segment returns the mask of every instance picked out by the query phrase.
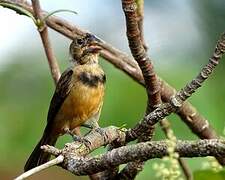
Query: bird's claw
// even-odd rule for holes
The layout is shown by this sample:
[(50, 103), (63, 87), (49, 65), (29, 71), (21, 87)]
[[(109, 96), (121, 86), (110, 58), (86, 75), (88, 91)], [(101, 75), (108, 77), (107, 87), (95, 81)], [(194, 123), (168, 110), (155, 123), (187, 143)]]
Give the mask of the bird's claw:
[(99, 127), (92, 130), (95, 131), (99, 133), (100, 135), (104, 136), (105, 131), (101, 128)]
[(74, 134), (73, 133), (69, 128), (65, 128), (64, 130), (66, 134), (70, 135), (73, 139), (75, 141), (83, 142), (83, 137), (78, 136)]
[(83, 124), (80, 126), (87, 128), (91, 129), (91, 130), (95, 128), (91, 125), (89, 124)]

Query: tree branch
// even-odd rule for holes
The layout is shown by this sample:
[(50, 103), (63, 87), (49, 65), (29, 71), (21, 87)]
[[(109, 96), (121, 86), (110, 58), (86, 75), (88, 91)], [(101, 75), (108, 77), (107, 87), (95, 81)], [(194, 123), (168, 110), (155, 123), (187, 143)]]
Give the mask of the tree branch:
[[(148, 127), (153, 125), (167, 116), (176, 111), (182, 106), (183, 102), (195, 92), (203, 83), (209, 76), (215, 68), (225, 51), (225, 33), (223, 33), (218, 41), (214, 52), (212, 56), (209, 60), (208, 64), (206, 64), (196, 78), (194, 79), (172, 97), (171, 98), (169, 103), (165, 103), (161, 105), (161, 106), (149, 114), (132, 129), (129, 132), (128, 130), (126, 138), (128, 142), (129, 141), (136, 139), (138, 137), (143, 133), (148, 130)], [(203, 125), (202, 130), (209, 127)]]
[(148, 56), (142, 44), (142, 39), (141, 41), (140, 33), (137, 21), (136, 3), (132, 0), (122, 0), (122, 4), (124, 13), (126, 18), (127, 34), (129, 45), (131, 52), (134, 58), (137, 62), (142, 72), (146, 86), (146, 88), (149, 98), (150, 104), (150, 108), (154, 110), (154, 105), (158, 105), (159, 104), (160, 94), (160, 87), (159, 87), (156, 74), (155, 74), (152, 62)]
[[(146, 110), (146, 114), (149, 114), (153, 110), (161, 103), (160, 90), (160, 85), (153, 67), (153, 64), (151, 60), (148, 56), (145, 49), (144, 45), (143, 26), (143, 16), (144, 0), (137, 0), (136, 2), (133, 0), (122, 0), (122, 6), (126, 19), (127, 36), (131, 52), (134, 58), (137, 62), (142, 72), (146, 86), (146, 89), (148, 97), (148, 102)], [(137, 173), (141, 171), (144, 164), (145, 163), (136, 161), (134, 162), (128, 163), (127, 167), (124, 168), (121, 172), (121, 177), (128, 175), (127, 179), (134, 179)], [(155, 128), (154, 125), (149, 127), (144, 134), (138, 138), (139, 142), (151, 140)], [(117, 177), (120, 179), (122, 178)]]
[(193, 180), (193, 175), (191, 171), (191, 170), (188, 165), (183, 158), (178, 158), (178, 163), (179, 161), (180, 167), (181, 167), (185, 177), (186, 177), (187, 180)]
[(105, 146), (114, 142), (125, 142), (125, 131), (118, 128), (114, 126), (110, 126), (105, 128), (101, 128), (92, 131), (82, 138), (82, 142), (76, 141), (69, 143), (66, 144), (63, 150), (58, 150), (57, 148), (47, 145), (42, 146), (42, 149), (47, 152), (56, 156), (60, 155), (61, 154), (67, 154), (72, 152), (74, 154), (81, 156), (85, 156), (94, 150), (102, 146)]
[[(167, 150), (167, 145), (166, 141), (150, 141), (131, 145), (123, 146), (103, 154), (93, 157), (82, 157), (78, 156), (74, 153), (67, 153), (63, 154), (64, 158), (63, 163), (59, 165), (76, 175), (87, 175), (92, 174), (123, 164), (136, 160), (144, 161), (155, 158), (161, 158), (164, 156), (168, 155)], [(225, 157), (225, 140), (212, 139), (210, 140), (186, 141), (177, 141), (176, 149), (175, 150), (179, 155), (181, 157), (204, 157), (208, 156), (221, 157)]]
[(144, 30), (143, 26), (144, 22), (143, 19), (144, 21), (144, 0), (135, 0), (135, 1), (137, 5), (137, 16), (138, 28), (140, 32), (140, 36), (141, 38), (142, 44), (145, 50), (147, 51), (148, 48), (145, 42), (144, 35)]
[[(64, 150), (60, 150), (52, 146), (46, 145), (42, 146), (43, 151), (47, 152), (55, 156), (57, 156), (58, 157), (46, 163), (32, 169), (24, 173), (15, 179), (18, 180), (24, 179), (34, 174), (39, 172), (52, 166), (57, 165), (63, 162), (64, 158), (67, 154), (79, 156), (85, 156), (94, 150), (102, 146), (105, 146), (115, 141), (124, 142), (125, 140), (125, 135), (124, 131), (113, 126), (110, 126), (105, 128), (100, 128), (96, 130), (94, 130), (89, 133), (83, 138), (82, 137), (82, 142), (80, 142), (76, 141), (71, 143), (67, 143), (63, 149)], [(88, 176), (92, 179), (101, 179), (101, 175), (99, 178), (97, 175), (92, 174)]]
[(32, 4), (34, 13), (34, 15), (38, 23), (37, 25), (38, 29), (43, 45), (48, 61), (49, 66), (51, 73), (53, 79), (55, 84), (56, 85), (60, 77), (61, 76), (60, 71), (56, 58), (55, 58), (53, 50), (48, 36), (48, 30), (46, 24), (45, 26), (45, 22), (42, 21), (41, 9), (40, 5), (39, 0), (32, 0)]

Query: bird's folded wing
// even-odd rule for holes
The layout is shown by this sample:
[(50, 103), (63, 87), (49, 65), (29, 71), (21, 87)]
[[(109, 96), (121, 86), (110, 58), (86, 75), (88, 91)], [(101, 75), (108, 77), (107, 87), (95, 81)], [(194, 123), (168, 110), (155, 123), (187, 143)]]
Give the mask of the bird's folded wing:
[(47, 120), (48, 124), (52, 124), (53, 123), (48, 123), (54, 119), (62, 104), (66, 98), (68, 94), (69, 94), (72, 87), (71, 79), (72, 79), (73, 70), (70, 68), (69, 68), (65, 71), (64, 71), (59, 80), (57, 84), (55, 92), (51, 100), (50, 106), (49, 108)]

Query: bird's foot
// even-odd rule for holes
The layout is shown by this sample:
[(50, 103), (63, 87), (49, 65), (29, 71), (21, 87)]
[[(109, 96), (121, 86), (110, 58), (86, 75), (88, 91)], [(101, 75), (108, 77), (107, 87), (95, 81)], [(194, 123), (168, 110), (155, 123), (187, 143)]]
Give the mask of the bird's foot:
[(92, 130), (93, 128), (94, 130), (94, 126), (90, 124), (84, 124), (86, 123), (82, 124), (81, 126)]
[(95, 133), (96, 132), (102, 136), (105, 137), (105, 130), (101, 129), (103, 128), (98, 127), (96, 128), (94, 128), (90, 130), (90, 131), (85, 134), (85, 136), (89, 134), (90, 133)]
[(99, 128), (99, 127), (98, 123), (94, 122), (96, 123), (92, 123), (88, 124), (90, 123), (85, 123), (80, 126), (90, 129), (91, 130), (87, 133), (89, 133), (94, 130)]
[(88, 131), (85, 135), (85, 136), (90, 133), (93, 132), (97, 132), (102, 135), (104, 134), (104, 130), (101, 128), (100, 127), (98, 124), (99, 123), (95, 123), (91, 124), (83, 124), (82, 126), (90, 129), (90, 131)]
[(128, 130), (125, 128), (127, 125), (128, 124), (123, 124), (119, 127), (118, 128), (119, 130), (123, 132), (126, 132)]
[(83, 142), (83, 137), (75, 135), (69, 128), (65, 128), (64, 130), (66, 134), (70, 135), (73, 139), (75, 141)]
[(104, 136), (105, 132), (101, 127), (98, 127), (92, 130), (95, 131), (99, 133), (100, 135)]

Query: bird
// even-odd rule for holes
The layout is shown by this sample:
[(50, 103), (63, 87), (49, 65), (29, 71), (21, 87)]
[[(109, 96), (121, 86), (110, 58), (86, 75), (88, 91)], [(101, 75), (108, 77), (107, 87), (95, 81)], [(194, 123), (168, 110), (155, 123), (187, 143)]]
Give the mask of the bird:
[(99, 55), (101, 49), (99, 45), (100, 40), (95, 36), (87, 32), (85, 35), (77, 35), (72, 42), (69, 49), (72, 65), (63, 72), (57, 84), (52, 98), (50, 104), (47, 119), (47, 124), (44, 130), (43, 135), (28, 159), (24, 167), (24, 171), (27, 171), (48, 161), (51, 155), (45, 152), (40, 147), (47, 144), (54, 146), (59, 136), (66, 134), (75, 135), (76, 129), (82, 126), (88, 127), (94, 129), (98, 129), (98, 121), (100, 114), (102, 108), (105, 88), (106, 76), (102, 68), (98, 63)]

